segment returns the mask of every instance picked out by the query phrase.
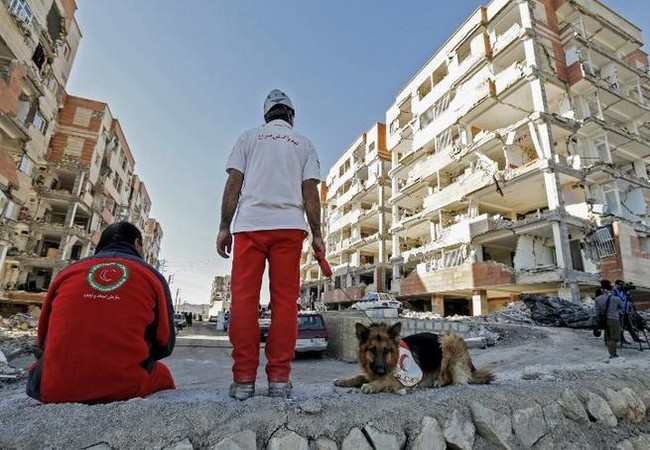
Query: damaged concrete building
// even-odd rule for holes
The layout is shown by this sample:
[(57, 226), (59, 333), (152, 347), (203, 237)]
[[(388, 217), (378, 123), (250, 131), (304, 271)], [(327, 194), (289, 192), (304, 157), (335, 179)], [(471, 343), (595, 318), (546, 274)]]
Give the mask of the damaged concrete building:
[[(48, 283), (52, 270), (59, 264), (53, 261), (49, 268), (33, 264), (38, 257), (17, 250), (26, 248), (34, 230), (26, 221), (36, 196), (34, 185), (47, 170), (47, 155), (49, 143), (54, 131), (54, 125), (65, 95), (65, 86), (75, 57), (81, 34), (75, 18), (76, 4), (74, 0), (49, 0), (34, 2), (23, 0), (5, 0), (0, 3), (0, 297), (7, 299), (7, 293), (28, 282), (36, 286)], [(50, 249), (46, 238), (41, 241), (39, 251), (47, 254)], [(27, 280), (26, 267), (31, 277)]]
[(426, 309), (442, 313), (486, 314), (525, 293), (543, 293), (578, 301), (586, 295), (592, 295), (601, 278), (621, 278), (650, 289), (646, 273), (650, 267), (648, 201), (650, 197), (647, 163), (650, 152), (648, 56), (642, 52), (641, 30), (597, 0), (495, 0), (477, 10), (409, 82), (387, 113), (388, 133), (387, 146), (392, 158), (392, 253), (393, 273), (391, 290)]
[[(364, 167), (359, 157), (369, 149), (363, 137), (341, 156), (328, 176), (322, 215), (327, 225), (327, 253), (336, 273), (333, 284), (323, 279), (307, 246), (303, 260), (303, 293), (340, 308), (361, 297), (365, 287), (392, 292), (413, 307), (442, 314), (487, 314), (526, 293), (553, 295), (574, 301), (592, 295), (601, 278), (620, 279), (637, 284), (636, 300), (643, 303), (650, 290), (650, 237), (648, 161), (650, 154), (650, 77), (640, 29), (598, 0), (494, 0), (475, 11), (399, 92), (386, 114), (386, 149), (392, 159), (387, 178)], [(391, 182), (386, 207), (391, 209), (391, 218), (368, 218), (367, 212), (380, 211), (378, 190), (370, 191), (365, 186), (372, 177), (379, 187)], [(353, 245), (353, 240), (363, 238), (369, 236), (392, 238), (390, 247), (382, 251), (380, 245), (367, 246), (368, 254)], [(361, 256), (374, 258), (371, 263), (387, 263), (383, 287), (377, 281), (375, 269), (364, 272)]]
[(361, 298), (366, 289), (384, 291), (390, 283), (385, 268), (390, 258), (390, 237), (387, 230), (390, 225), (390, 210), (388, 202), (391, 194), (388, 173), (390, 166), (390, 155), (386, 149), (386, 138), (385, 123), (376, 123), (353, 143), (336, 162), (328, 173), (325, 185), (321, 185), (323, 204), (322, 222), (326, 224), (324, 237), (328, 259), (333, 271), (333, 285), (321, 280), (318, 265), (310, 250), (310, 242), (306, 242), (301, 269), (303, 277), (302, 302), (306, 304), (315, 299), (330, 304), (348, 303), (353, 299)]
[(160, 259), (161, 244), (163, 236), (163, 231), (160, 223), (155, 218), (147, 218), (144, 226), (143, 239), (144, 239), (143, 244), (145, 254), (144, 259), (150, 264), (158, 270), (162, 270), (162, 262)]
[[(23, 309), (30, 304), (40, 304), (51, 281), (61, 269), (73, 261), (91, 254), (104, 226), (118, 220), (130, 220), (144, 230), (151, 207), (151, 200), (144, 184), (134, 173), (134, 160), (119, 123), (111, 114), (106, 103), (66, 95), (65, 86), (82, 36), (74, 16), (77, 8), (75, 0), (1, 0), (0, 5), (0, 303), (3, 308)], [(156, 266), (162, 233), (159, 224), (148, 241), (147, 260)]]

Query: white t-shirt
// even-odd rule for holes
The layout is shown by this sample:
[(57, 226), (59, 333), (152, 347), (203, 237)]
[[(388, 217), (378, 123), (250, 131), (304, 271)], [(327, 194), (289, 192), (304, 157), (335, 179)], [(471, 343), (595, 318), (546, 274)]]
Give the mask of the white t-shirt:
[(309, 179), (321, 180), (320, 165), (316, 151), (310, 140), (294, 131), (290, 125), (282, 120), (274, 120), (262, 126), (249, 130), (240, 136), (233, 149), (228, 160), (227, 169), (235, 169), (245, 174), (238, 205), (231, 228), (232, 233), (240, 232), (279, 229), (298, 229), (307, 230), (302, 191), (302, 182)]

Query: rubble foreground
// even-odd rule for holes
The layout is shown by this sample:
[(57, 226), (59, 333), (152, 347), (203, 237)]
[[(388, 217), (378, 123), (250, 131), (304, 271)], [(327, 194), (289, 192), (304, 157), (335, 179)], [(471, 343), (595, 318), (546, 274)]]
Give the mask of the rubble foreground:
[[(125, 449), (136, 448), (183, 449), (286, 449), (457, 448), (463, 449), (522, 448), (642, 449), (650, 447), (650, 352), (626, 348), (621, 359), (606, 363), (604, 345), (587, 330), (537, 326), (525, 322), (529, 311), (519, 302), (510, 306), (501, 313), (485, 317), (444, 319), (473, 322), (472, 328), (493, 344), (489, 348), (471, 350), (476, 366), (488, 365), (497, 371), (497, 382), (488, 386), (453, 386), (440, 389), (417, 390), (402, 396), (395, 394), (365, 395), (354, 389), (335, 388), (329, 379), (320, 379), (316, 373), (314, 383), (294, 385), (294, 397), (289, 400), (271, 399), (262, 394), (244, 402), (228, 398), (227, 385), (211, 384), (180, 386), (177, 390), (157, 393), (147, 398), (102, 405), (61, 404), (41, 405), (24, 395), (24, 379), (0, 383), (0, 449), (63, 448)], [(29, 353), (36, 329), (11, 331), (22, 344), (8, 344), (4, 323), (9, 319), (3, 319), (1, 344), (4, 353), (10, 347)], [(417, 314), (405, 311), (404, 316)]]

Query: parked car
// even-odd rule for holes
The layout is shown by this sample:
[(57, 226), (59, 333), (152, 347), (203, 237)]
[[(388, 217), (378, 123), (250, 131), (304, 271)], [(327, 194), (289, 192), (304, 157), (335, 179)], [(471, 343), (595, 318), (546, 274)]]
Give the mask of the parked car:
[(300, 313), (298, 316), (298, 336), (295, 349), (295, 353), (316, 352), (321, 354), (327, 350), (327, 345), (328, 335), (324, 320), (321, 314), (313, 313)]
[(184, 314), (180, 313), (175, 313), (174, 316), (174, 324), (178, 330), (182, 330), (187, 324), (186, 319)]
[(394, 296), (389, 293), (367, 292), (361, 300), (351, 306), (350, 309), (359, 310), (363, 310), (383, 308), (389, 308), (402, 309), (402, 302), (396, 300)]

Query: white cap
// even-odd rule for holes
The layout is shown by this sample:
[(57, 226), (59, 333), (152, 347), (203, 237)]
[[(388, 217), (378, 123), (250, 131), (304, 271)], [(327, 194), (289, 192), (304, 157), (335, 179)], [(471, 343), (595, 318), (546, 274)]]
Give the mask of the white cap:
[(279, 104), (285, 105), (294, 110), (295, 110), (291, 101), (289, 97), (283, 92), (278, 89), (272, 89), (266, 98), (264, 104), (264, 116), (268, 113), (271, 108)]

